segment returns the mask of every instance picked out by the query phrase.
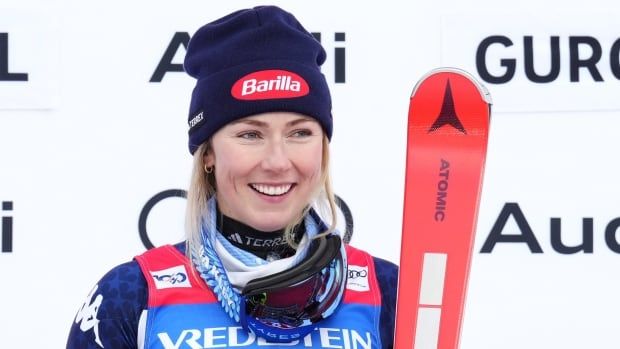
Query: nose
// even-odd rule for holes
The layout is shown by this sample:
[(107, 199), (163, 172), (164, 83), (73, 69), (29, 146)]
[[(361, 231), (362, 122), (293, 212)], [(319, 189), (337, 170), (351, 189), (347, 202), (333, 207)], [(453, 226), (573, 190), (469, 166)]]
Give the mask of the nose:
[(287, 152), (285, 142), (281, 139), (276, 140), (272, 140), (265, 149), (265, 153), (262, 161), (261, 166), (264, 170), (276, 172), (282, 172), (288, 170), (292, 165), (290, 158)]

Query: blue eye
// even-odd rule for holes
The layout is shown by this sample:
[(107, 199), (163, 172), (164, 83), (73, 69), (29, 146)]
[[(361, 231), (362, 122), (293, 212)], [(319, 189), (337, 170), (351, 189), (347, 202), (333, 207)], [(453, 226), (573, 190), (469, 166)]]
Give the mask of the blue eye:
[(238, 137), (245, 139), (251, 140), (260, 138), (260, 136), (258, 132), (254, 131), (247, 131), (249, 132), (244, 132), (239, 134)]
[(299, 130), (295, 130), (292, 134), (293, 137), (307, 137), (312, 135), (312, 131), (307, 129), (303, 129)]

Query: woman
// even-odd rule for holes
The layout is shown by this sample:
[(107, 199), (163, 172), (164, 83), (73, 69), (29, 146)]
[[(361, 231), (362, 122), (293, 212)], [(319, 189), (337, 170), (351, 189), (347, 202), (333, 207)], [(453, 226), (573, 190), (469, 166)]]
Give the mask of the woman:
[(92, 290), (77, 315), (69, 336), (67, 348), (203, 348), (245, 346), (249, 347), (285, 345), (303, 347), (375, 348), (392, 346), (397, 266), (342, 243), (336, 228), (336, 208), (329, 178), (329, 143), (332, 133), (331, 99), (326, 82), (319, 69), (325, 58), (325, 50), (290, 14), (273, 5), (238, 11), (200, 28), (189, 42), (184, 65), (186, 72), (198, 80), (191, 99), (189, 118), (189, 149), (195, 160), (189, 191), (186, 222), (187, 242), (155, 248), (111, 270)]

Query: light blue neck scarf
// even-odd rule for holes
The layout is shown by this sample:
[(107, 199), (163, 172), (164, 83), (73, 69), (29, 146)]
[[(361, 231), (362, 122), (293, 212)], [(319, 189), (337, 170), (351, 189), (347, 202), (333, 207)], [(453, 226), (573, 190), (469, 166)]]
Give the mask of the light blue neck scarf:
[(216, 295), (223, 308), (234, 321), (239, 321), (240, 301), (240, 291), (247, 282), (256, 278), (273, 274), (297, 265), (306, 256), (309, 241), (319, 233), (319, 225), (324, 223), (315, 221), (312, 214), (306, 215), (304, 222), (306, 229), (306, 233), (299, 245), (294, 256), (270, 262), (256, 256), (233, 245), (216, 229), (216, 202), (214, 197), (207, 202), (208, 217), (203, 224), (201, 238), (202, 244), (192, 249), (191, 254), (193, 264), (205, 282)]

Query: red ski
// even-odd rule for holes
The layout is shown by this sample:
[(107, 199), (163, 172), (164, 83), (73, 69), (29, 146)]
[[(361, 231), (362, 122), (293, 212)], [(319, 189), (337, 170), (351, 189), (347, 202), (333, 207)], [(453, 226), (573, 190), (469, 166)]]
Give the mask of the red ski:
[(408, 119), (408, 135), (403, 222), (396, 322), (395, 349), (456, 349), (458, 345), (476, 224), (487, 145), (490, 115), (490, 97), (486, 89), (465, 72), (457, 69), (443, 68), (432, 71), (418, 82), (411, 96)]

